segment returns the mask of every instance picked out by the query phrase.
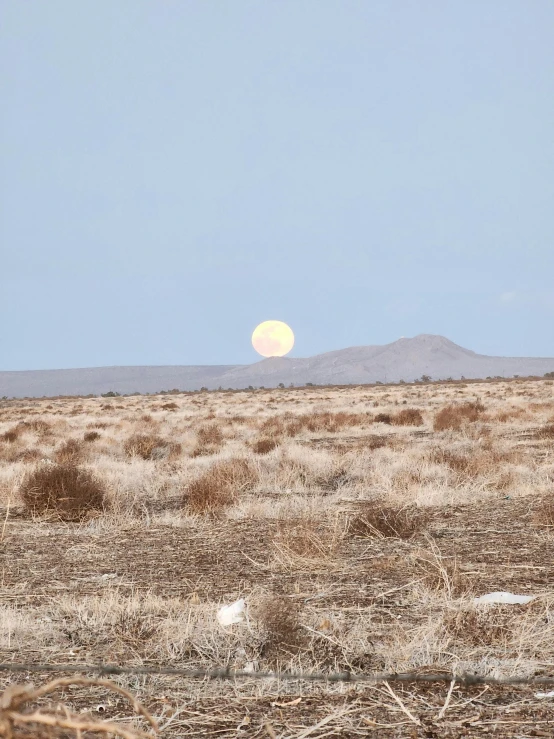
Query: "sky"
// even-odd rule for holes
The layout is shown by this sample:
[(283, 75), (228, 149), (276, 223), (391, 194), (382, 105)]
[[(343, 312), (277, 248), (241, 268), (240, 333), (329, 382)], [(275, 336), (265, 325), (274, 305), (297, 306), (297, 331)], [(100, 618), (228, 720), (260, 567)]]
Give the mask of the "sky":
[(292, 356), (303, 357), (355, 345), (382, 344), (422, 333), (440, 334), (479, 353), (509, 356), (554, 356), (554, 5), (546, 0), (235, 0), (0, 0), (0, 370), (167, 364), (242, 364), (260, 360), (249, 342), (254, 326), (268, 318), (286, 321), (296, 334)]

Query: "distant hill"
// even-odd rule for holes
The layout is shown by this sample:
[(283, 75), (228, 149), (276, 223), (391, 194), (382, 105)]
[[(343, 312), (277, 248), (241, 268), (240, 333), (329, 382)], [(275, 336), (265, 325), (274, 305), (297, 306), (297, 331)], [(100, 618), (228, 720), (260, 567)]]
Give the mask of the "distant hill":
[(98, 395), (111, 391), (125, 394), (134, 392), (149, 393), (172, 389), (189, 390), (227, 388), (239, 389), (251, 386), (277, 387), (280, 383), (302, 385), (310, 382), (316, 384), (361, 384), (383, 382), (413, 381), (427, 375), (434, 379), (460, 378), (475, 379), (499, 376), (541, 376), (554, 370), (554, 358), (495, 357), (478, 354), (462, 347), (441, 336), (423, 334), (412, 338), (403, 338), (386, 345), (352, 347), (305, 358), (271, 358), (249, 365), (110, 367), (58, 370), (0, 372), (0, 397), (37, 397), (61, 395)]

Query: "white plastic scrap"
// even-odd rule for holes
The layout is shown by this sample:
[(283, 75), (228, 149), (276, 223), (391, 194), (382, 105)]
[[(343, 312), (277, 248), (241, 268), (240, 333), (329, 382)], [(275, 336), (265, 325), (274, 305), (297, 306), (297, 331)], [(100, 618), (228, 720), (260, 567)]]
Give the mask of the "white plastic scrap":
[(223, 626), (227, 626), (243, 622), (246, 604), (244, 599), (240, 599), (235, 602), (227, 606), (220, 608), (217, 614), (218, 621)]
[(538, 698), (553, 698), (554, 696), (554, 691), (551, 691), (547, 692), (541, 692), (535, 693), (535, 697)]
[(496, 591), (474, 599), (474, 603), (479, 604), (495, 603), (500, 604), (527, 604), (537, 596), (516, 595), (505, 591)]

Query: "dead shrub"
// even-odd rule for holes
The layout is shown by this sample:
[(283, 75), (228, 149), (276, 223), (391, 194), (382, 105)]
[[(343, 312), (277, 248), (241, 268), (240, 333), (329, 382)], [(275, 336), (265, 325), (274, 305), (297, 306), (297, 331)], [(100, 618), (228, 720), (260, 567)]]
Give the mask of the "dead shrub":
[(459, 430), (467, 423), (472, 423), (478, 421), (486, 409), (478, 400), (473, 402), (467, 402), (456, 405), (451, 404), (444, 407), (435, 415), (433, 427), (434, 431), (453, 430)]
[(83, 446), (81, 441), (74, 439), (69, 439), (61, 444), (59, 448), (56, 450), (55, 459), (58, 464), (77, 464), (83, 460), (84, 456)]
[(174, 411), (178, 410), (179, 407), (177, 403), (173, 402), (169, 402), (161, 405), (161, 409), (163, 410)]
[(83, 440), (88, 443), (89, 442), (93, 442), (97, 440), (101, 437), (100, 433), (96, 431), (90, 431), (84, 433)]
[(214, 515), (237, 502), (240, 493), (253, 488), (258, 481), (258, 473), (248, 460), (241, 458), (230, 458), (216, 463), (203, 474), (186, 487), (183, 498), (183, 503), (191, 512)]
[(392, 417), (392, 424), (399, 426), (422, 426), (424, 422), (422, 414), (419, 409), (411, 408), (407, 408), (400, 411)]
[(197, 435), (197, 444), (191, 455), (192, 457), (205, 456), (216, 454), (222, 448), (224, 441), (224, 437), (220, 426), (216, 424), (207, 424), (198, 428)]
[(275, 562), (279, 565), (289, 567), (320, 565), (324, 562), (328, 563), (337, 553), (344, 539), (345, 531), (344, 523), (337, 518), (332, 522), (315, 518), (308, 517), (304, 518), (280, 520), (272, 544)]
[(413, 505), (398, 507), (392, 506), (386, 501), (381, 498), (359, 503), (355, 515), (349, 520), (349, 534), (360, 537), (393, 538), (408, 539), (426, 528), (430, 519), (430, 515), (428, 511)]
[(53, 514), (62, 521), (79, 521), (87, 517), (90, 513), (104, 511), (105, 503), (105, 490), (101, 482), (89, 471), (72, 464), (58, 464), (54, 465), (40, 465), (24, 477), (19, 491), (24, 504), (27, 511), (33, 515)]
[(453, 644), (462, 644), (473, 647), (488, 647), (506, 644), (513, 638), (515, 628), (522, 614), (514, 611), (514, 605), (509, 605), (508, 610), (497, 607), (493, 609), (469, 609), (447, 614), (443, 617), (443, 628), (452, 639)]
[(253, 452), (261, 455), (269, 453), (279, 445), (278, 441), (273, 438), (261, 438), (254, 441), (251, 446)]
[(428, 536), (429, 550), (418, 550), (410, 554), (410, 560), (414, 568), (414, 575), (423, 579), (426, 585), (436, 592), (441, 592), (446, 594), (448, 598), (455, 597), (464, 594), (464, 581), (456, 558), (444, 557), (433, 540)]
[(392, 418), (391, 414), (385, 413), (378, 413), (375, 417), (374, 419), (375, 423), (382, 423), (387, 425), (391, 425), (392, 423)]
[(173, 454), (177, 455), (180, 451), (180, 445), (174, 445), (157, 435), (153, 434), (135, 434), (127, 439), (124, 445), (124, 450), (128, 457), (139, 457), (145, 460), (165, 459)]
[(285, 596), (279, 595), (271, 595), (264, 597), (256, 609), (256, 617), (265, 635), (265, 640), (261, 650), (261, 656), (267, 659), (282, 653), (296, 653), (302, 642), (302, 628), (300, 622), (300, 609), (298, 603)]

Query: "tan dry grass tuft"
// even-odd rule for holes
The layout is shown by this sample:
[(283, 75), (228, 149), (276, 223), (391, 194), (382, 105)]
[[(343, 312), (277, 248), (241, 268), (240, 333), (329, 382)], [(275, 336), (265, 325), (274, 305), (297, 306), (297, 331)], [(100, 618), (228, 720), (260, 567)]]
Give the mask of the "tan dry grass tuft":
[(101, 482), (91, 473), (74, 465), (63, 464), (49, 465), (42, 464), (38, 466), (24, 477), (19, 490), (22, 499), (27, 511), (33, 515), (52, 514), (57, 518), (64, 521), (81, 521), (92, 513), (101, 512), (105, 506), (105, 490)]
[(433, 427), (435, 431), (452, 430), (460, 430), (464, 424), (471, 423), (478, 421), (485, 410), (484, 405), (478, 401), (473, 402), (467, 402), (457, 405), (448, 405), (443, 408), (435, 415)]
[(76, 439), (70, 439), (62, 443), (55, 453), (55, 459), (57, 463), (62, 465), (73, 464), (73, 465), (78, 464), (84, 460), (85, 454), (85, 450), (82, 442)]
[(165, 459), (169, 457), (177, 457), (181, 452), (181, 445), (169, 442), (156, 434), (136, 434), (127, 439), (124, 445), (124, 450), (128, 457), (139, 457), (145, 460)]
[(392, 424), (399, 426), (421, 426), (425, 423), (421, 412), (419, 409), (411, 408), (407, 408), (400, 411), (392, 417)]
[(254, 487), (258, 481), (258, 473), (254, 466), (247, 460), (243, 458), (231, 458), (216, 463), (186, 487), (183, 498), (183, 504), (188, 511), (195, 513), (213, 515), (221, 512), (238, 501), (240, 493)]
[(337, 555), (344, 540), (347, 524), (337, 516), (332, 521), (328, 519), (320, 520), (310, 515), (304, 518), (279, 520), (275, 536), (272, 543), (274, 561), (278, 566), (293, 570), (323, 566), (328, 567)]
[(200, 427), (197, 432), (197, 441), (196, 446), (191, 455), (193, 458), (201, 456), (207, 456), (217, 454), (223, 446), (224, 442), (223, 432), (218, 424), (213, 423), (211, 424), (206, 424)]
[(279, 446), (279, 442), (274, 438), (260, 438), (253, 441), (251, 445), (252, 451), (256, 454), (264, 455), (267, 454)]
[(409, 539), (418, 533), (426, 529), (431, 517), (429, 511), (413, 505), (398, 507), (392, 506), (389, 502), (382, 499), (374, 499), (359, 503), (355, 514), (350, 518), (348, 530), (350, 534), (359, 537), (394, 538)]

